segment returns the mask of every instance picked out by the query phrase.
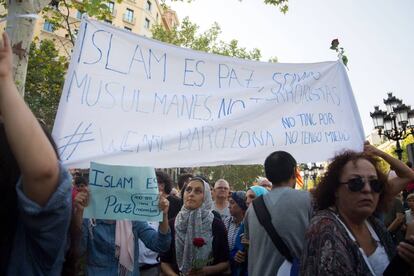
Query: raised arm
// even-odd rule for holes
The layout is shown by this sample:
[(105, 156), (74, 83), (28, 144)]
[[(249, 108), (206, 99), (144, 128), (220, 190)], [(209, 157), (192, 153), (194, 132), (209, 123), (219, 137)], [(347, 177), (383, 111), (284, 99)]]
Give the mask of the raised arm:
[(405, 189), (408, 183), (414, 181), (414, 172), (405, 164), (401, 161), (384, 152), (373, 146), (366, 142), (364, 146), (364, 151), (370, 154), (377, 156), (381, 158), (389, 164), (393, 169), (398, 176), (390, 180), (389, 179), (390, 189), (390, 195), (394, 197), (400, 192)]
[(19, 166), (23, 179), (23, 190), (26, 196), (41, 206), (45, 205), (52, 194), (56, 189), (58, 183), (59, 169), (57, 156), (51, 144), (34, 116), (18, 92), (12, 76), (12, 51), (9, 39), (6, 33), (3, 33), (3, 39), (0, 45), (0, 114), (11, 150)]
[(159, 225), (158, 232), (151, 228), (147, 223), (145, 227), (141, 227), (137, 228), (138, 232), (136, 234), (148, 248), (155, 252), (163, 252), (167, 251), (170, 247), (171, 239), (171, 235), (168, 222), (168, 217), (169, 201), (164, 197), (160, 195), (159, 204), (159, 208), (163, 215), (163, 219)]

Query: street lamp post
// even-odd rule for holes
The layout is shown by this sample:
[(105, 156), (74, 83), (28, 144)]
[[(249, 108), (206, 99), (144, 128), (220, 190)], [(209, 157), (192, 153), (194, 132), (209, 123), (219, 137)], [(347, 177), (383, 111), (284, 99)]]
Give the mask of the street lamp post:
[(402, 155), (403, 149), (401, 148), (400, 141), (404, 139), (410, 135), (414, 135), (414, 110), (410, 110), (412, 107), (403, 104), (401, 100), (393, 96), (391, 92), (388, 93), (388, 98), (383, 100), (386, 107), (387, 111), (380, 110), (379, 106), (375, 106), (375, 111), (369, 114), (373, 120), (374, 128), (377, 129), (379, 136), (384, 135), (387, 139), (391, 140), (396, 141), (396, 149), (395, 151), (400, 161), (402, 159)]
[(323, 170), (324, 169), (322, 165), (317, 166), (316, 163), (311, 163), (311, 167), (306, 164), (303, 165), (304, 179), (304, 189), (307, 190), (308, 188), (308, 181), (310, 178), (312, 179), (314, 184), (316, 183), (316, 179), (317, 177)]

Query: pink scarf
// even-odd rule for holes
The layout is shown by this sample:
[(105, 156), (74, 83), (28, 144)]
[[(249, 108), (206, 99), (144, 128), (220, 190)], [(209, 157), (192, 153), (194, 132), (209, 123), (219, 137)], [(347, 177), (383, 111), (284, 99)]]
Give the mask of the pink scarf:
[(132, 225), (131, 221), (125, 220), (117, 220), (116, 223), (115, 240), (115, 244), (116, 248), (115, 253), (116, 256), (119, 260), (119, 275), (127, 275), (128, 272), (132, 272), (134, 268), (134, 236), (132, 230)]

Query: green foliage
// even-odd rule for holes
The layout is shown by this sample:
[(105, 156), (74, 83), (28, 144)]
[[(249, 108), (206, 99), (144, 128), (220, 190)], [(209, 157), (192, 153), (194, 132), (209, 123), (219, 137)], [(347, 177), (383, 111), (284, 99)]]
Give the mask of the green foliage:
[(264, 176), (264, 169), (262, 165), (222, 165), (224, 166), (208, 167), (200, 167), (194, 169), (195, 174), (201, 174), (205, 176), (210, 180), (210, 184), (214, 185), (217, 180), (222, 178), (227, 180), (230, 184), (233, 190), (245, 190), (253, 184), (258, 176)]
[[(400, 143), (403, 150), (402, 156), (402, 160), (404, 163), (408, 161), (408, 156), (406, 148), (408, 144), (414, 143), (414, 137), (412, 136), (408, 136), (408, 137), (401, 141)], [(381, 169), (384, 173), (388, 173), (390, 167), (388, 163), (381, 159), (380, 164), (379, 164)], [(390, 147), (386, 150), (384, 151), (387, 153), (398, 159), (398, 157), (395, 151), (396, 149), (395, 143), (394, 141), (394, 145)]]
[(402, 141), (402, 145), (401, 145), (404, 151), (402, 155), (403, 161), (406, 162), (408, 161), (408, 154), (406, 148), (407, 150), (407, 145), (410, 144), (414, 143), (414, 135), (413, 137), (412, 135), (408, 137)]
[(277, 63), (278, 61), (278, 59), (275, 55), (274, 57), (270, 57), (268, 61), (268, 62), (273, 63)]
[(283, 13), (285, 14), (288, 10), (288, 0), (264, 0), (264, 3), (269, 5), (273, 5), (279, 7), (279, 10)]
[[(96, 0), (85, 0), (79, 1), (63, 0), (58, 1), (53, 1), (53, 5), (47, 6), (42, 12), (43, 18), (53, 24), (54, 30), (65, 29), (69, 36), (72, 46), (75, 42), (76, 31), (75, 33), (75, 25), (77, 21), (70, 17), (70, 10), (75, 9), (82, 13), (86, 13), (88, 16), (93, 17), (99, 20), (112, 19), (112, 15), (106, 1)], [(116, 0), (117, 3), (121, 3), (123, 0)]]
[(44, 40), (37, 44), (32, 42), (30, 49), (27, 76), (25, 87), (25, 99), (31, 109), (37, 118), (43, 120), (50, 129), (53, 125), (64, 82), (64, 78), (68, 63), (66, 58), (59, 55), (52, 40)]
[[(264, 3), (268, 5), (272, 5), (278, 7), (281, 12), (285, 14), (288, 10), (288, 0), (264, 0)], [(180, 1), (181, 2), (185, 2), (190, 3), (196, 0), (172, 0), (170, 1), (176, 2)], [(165, 5), (165, 0), (161, 0), (163, 5), (164, 3)], [(240, 2), (243, 0), (239, 0)]]
[(213, 53), (222, 55), (227, 56), (235, 57), (252, 60), (260, 60), (261, 56), (261, 53), (259, 49), (255, 48), (254, 49), (249, 51), (245, 48), (243, 47), (239, 47), (238, 42), (238, 41), (234, 39), (227, 43), (222, 41), (221, 40), (217, 47), (217, 45), (213, 46)]
[[(6, 11), (7, 9), (7, 4), (5, 0), (0, 0), (0, 6), (2, 6)], [(7, 13), (0, 13), (0, 19), (2, 19), (7, 16)]]
[[(414, 143), (414, 137), (411, 135), (409, 136), (400, 142), (401, 147), (403, 150), (402, 156), (402, 160), (403, 162), (407, 162), (408, 160), (408, 154), (406, 149), (408, 144)], [(395, 154), (396, 147), (395, 145), (391, 147), (390, 154), (391, 154), (396, 158), (398, 158), (396, 152)]]
[(196, 24), (191, 22), (188, 17), (183, 19), (180, 25), (176, 26), (170, 31), (164, 29), (162, 25), (153, 25), (152, 30), (153, 38), (165, 42), (179, 46), (201, 51), (239, 58), (255, 60), (259, 60), (261, 56), (260, 50), (255, 48), (249, 51), (244, 48), (239, 46), (237, 40), (233, 39), (229, 43), (219, 40), (219, 36), (221, 33), (220, 27), (216, 22), (206, 31), (198, 35), (199, 26)]

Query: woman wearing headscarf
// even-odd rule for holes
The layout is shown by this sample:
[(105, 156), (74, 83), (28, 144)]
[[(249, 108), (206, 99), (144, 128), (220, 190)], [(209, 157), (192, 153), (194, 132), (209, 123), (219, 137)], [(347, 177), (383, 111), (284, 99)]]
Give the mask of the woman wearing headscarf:
[(243, 272), (246, 268), (238, 262), (235, 261), (235, 257), (238, 251), (241, 250), (243, 245), (241, 243), (240, 236), (244, 231), (244, 226), (243, 222), (246, 210), (247, 210), (246, 199), (246, 193), (243, 191), (236, 191), (231, 193), (231, 197), (229, 199), (229, 207), (231, 216), (225, 219), (224, 222), (227, 232), (230, 251), (230, 262), (232, 275), (236, 276), (243, 275)]
[(269, 192), (267, 189), (261, 186), (251, 186), (246, 193), (246, 202), (247, 206), (250, 206), (251, 202), (257, 197), (261, 196)]
[[(247, 249), (246, 246), (250, 242), (244, 236), (244, 224), (242, 223), (237, 234), (235, 241), (234, 246), (231, 250), (232, 270), (232, 275), (235, 276), (243, 275), (247, 275), (247, 258), (246, 253)], [(256, 198), (263, 195), (269, 192), (265, 187), (255, 185), (250, 187), (246, 193), (245, 197), (246, 207), (249, 207), (252, 201)]]
[[(414, 173), (402, 162), (368, 144), (362, 153), (350, 151), (337, 155), (330, 164), (327, 171), (321, 180), (315, 192), (315, 197), (319, 210), (312, 219), (306, 233), (306, 240), (301, 261), (300, 275), (382, 275), (391, 261), (396, 255), (412, 265), (414, 261), (414, 247), (406, 243), (400, 243), (396, 249), (389, 234), (382, 223), (377, 219), (375, 214), (383, 211), (388, 200), (395, 195), (390, 192), (393, 186), (405, 186), (414, 179)], [(385, 176), (379, 168), (379, 161), (378, 156), (388, 163), (395, 169), (397, 177), (387, 181)], [(400, 273), (395, 273), (391, 275), (405, 275)], [(410, 239), (414, 240), (412, 235)]]
[(167, 275), (222, 275), (228, 268), (229, 251), (227, 237), (224, 224), (220, 219), (215, 218), (212, 212), (213, 204), (209, 185), (202, 178), (192, 178), (185, 188), (184, 197), (184, 204), (181, 210), (175, 219), (170, 220), (170, 226), (173, 238), (171, 244), (170, 250), (166, 253), (160, 254), (162, 271)]

